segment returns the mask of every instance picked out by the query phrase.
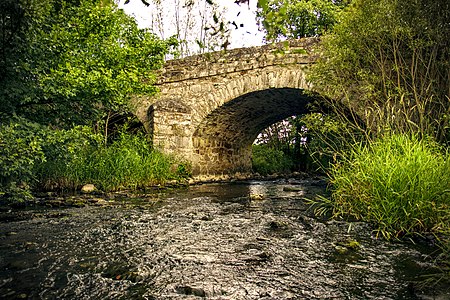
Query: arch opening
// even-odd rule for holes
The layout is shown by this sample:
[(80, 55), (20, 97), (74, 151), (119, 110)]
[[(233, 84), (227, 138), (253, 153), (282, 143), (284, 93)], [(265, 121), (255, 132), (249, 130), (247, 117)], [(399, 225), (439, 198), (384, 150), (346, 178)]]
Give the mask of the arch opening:
[(211, 112), (196, 128), (192, 137), (193, 152), (192, 156), (193, 174), (212, 175), (242, 173), (252, 172), (252, 145), (259, 133), (270, 125), (294, 115), (301, 115), (309, 112), (308, 104), (318, 97), (311, 92), (302, 89), (288, 88), (270, 88), (245, 94), (225, 103)]
[(297, 172), (306, 172), (310, 171), (311, 161), (309, 154), (309, 150), (307, 146), (310, 141), (309, 131), (303, 118), (308, 115), (302, 115), (296, 115), (292, 116), (270, 125), (261, 132), (254, 141), (252, 145), (252, 171), (258, 174), (263, 175), (279, 174)]

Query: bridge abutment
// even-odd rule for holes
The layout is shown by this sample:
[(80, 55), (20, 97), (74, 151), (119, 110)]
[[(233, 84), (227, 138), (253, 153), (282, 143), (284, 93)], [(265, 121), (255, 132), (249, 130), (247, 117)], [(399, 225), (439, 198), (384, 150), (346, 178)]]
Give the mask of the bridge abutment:
[(191, 114), (190, 110), (186, 107), (182, 105), (183, 102), (172, 99), (167, 101), (159, 102), (151, 106), (148, 113), (149, 133), (152, 137), (153, 146), (166, 153), (177, 154), (183, 158), (189, 160), (192, 149), (192, 137)]
[(191, 160), (193, 167), (193, 175), (212, 175), (233, 174), (237, 172), (244, 173), (248, 173), (252, 171), (251, 153), (252, 154), (251, 144), (243, 147), (237, 147), (221, 140), (199, 138), (194, 136), (193, 153)]

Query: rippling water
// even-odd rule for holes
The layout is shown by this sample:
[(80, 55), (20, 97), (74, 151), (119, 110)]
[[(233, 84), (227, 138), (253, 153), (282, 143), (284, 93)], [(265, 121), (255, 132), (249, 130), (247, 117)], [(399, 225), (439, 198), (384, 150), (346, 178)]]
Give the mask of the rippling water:
[[(312, 217), (302, 199), (324, 191), (319, 181), (285, 181), (198, 185), (184, 190), (134, 199), (120, 199), (112, 206), (27, 211), (31, 218), (25, 220), (0, 223), (0, 298), (11, 299), (279, 299), (421, 299), (414, 291), (412, 282), (420, 270), (428, 266), (427, 256), (409, 244), (391, 243), (373, 238), (367, 224), (332, 221), (320, 221)], [(349, 241), (357, 241), (361, 246), (356, 249), (341, 249)]]

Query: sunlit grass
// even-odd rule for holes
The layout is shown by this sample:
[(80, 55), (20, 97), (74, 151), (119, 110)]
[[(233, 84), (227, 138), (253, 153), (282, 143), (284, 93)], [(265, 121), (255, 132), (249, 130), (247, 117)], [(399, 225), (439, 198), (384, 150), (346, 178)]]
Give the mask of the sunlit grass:
[(103, 145), (85, 148), (73, 153), (68, 157), (47, 162), (40, 168), (40, 180), (46, 188), (71, 189), (77, 188), (84, 184), (91, 183), (101, 190), (108, 191), (122, 189), (136, 189), (156, 184), (160, 184), (170, 180), (178, 180), (187, 177), (188, 172), (182, 170), (190, 169), (185, 164), (152, 148), (143, 135), (139, 134), (122, 134), (118, 139), (108, 146)]
[(344, 161), (335, 165), (331, 170), (330, 174), (332, 189), (332, 203), (335, 216), (350, 216), (357, 219), (367, 221), (375, 225), (378, 233), (389, 239), (401, 237), (408, 234), (422, 233), (426, 232), (437, 233), (447, 231), (450, 227), (450, 155), (435, 143), (431, 141), (419, 140), (418, 138), (405, 135), (392, 135), (368, 144), (355, 146)]

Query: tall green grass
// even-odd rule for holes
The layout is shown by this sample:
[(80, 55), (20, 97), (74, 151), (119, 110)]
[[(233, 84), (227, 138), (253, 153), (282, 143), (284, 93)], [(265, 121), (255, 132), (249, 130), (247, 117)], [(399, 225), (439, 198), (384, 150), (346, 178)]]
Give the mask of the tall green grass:
[(188, 166), (173, 157), (164, 154), (152, 148), (143, 134), (132, 134), (122, 133), (113, 143), (107, 146), (100, 144), (89, 145), (77, 148), (69, 155), (63, 156), (59, 155), (53, 159), (46, 162), (39, 167), (39, 180), (45, 189), (75, 189), (87, 183), (91, 183), (101, 190), (110, 191), (121, 189), (137, 189), (156, 184), (164, 183), (170, 180), (179, 180), (188, 176)]
[(414, 136), (402, 135), (389, 135), (365, 145), (360, 144), (356, 146), (349, 152), (343, 162), (335, 164), (330, 171), (330, 176), (332, 188), (332, 203), (335, 216), (350, 216), (357, 219), (370, 222), (376, 225), (378, 233), (389, 239), (401, 237), (408, 234), (428, 232), (436, 233), (443, 232), (450, 232), (450, 155), (436, 143), (430, 140), (421, 140)]

